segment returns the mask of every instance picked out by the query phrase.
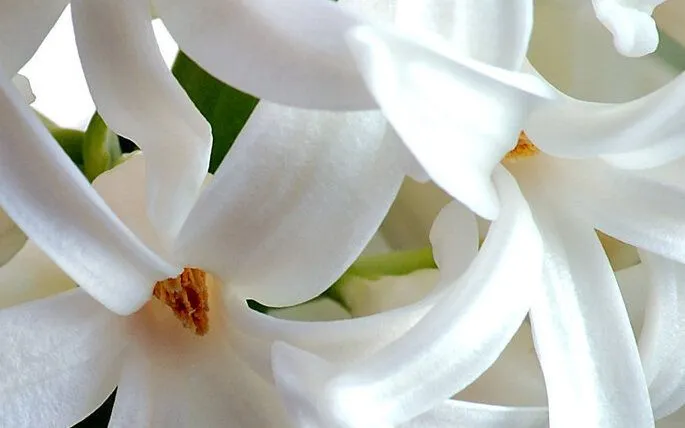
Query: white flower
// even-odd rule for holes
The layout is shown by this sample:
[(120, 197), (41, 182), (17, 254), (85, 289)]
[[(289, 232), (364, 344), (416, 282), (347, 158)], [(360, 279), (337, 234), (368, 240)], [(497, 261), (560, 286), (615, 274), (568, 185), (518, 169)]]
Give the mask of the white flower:
[[(667, 86), (638, 100), (620, 104), (585, 103), (559, 93), (552, 102), (538, 103), (531, 119), (519, 110), (510, 113), (521, 121), (505, 122), (505, 128), (523, 122), (535, 145), (523, 137), (508, 157), (520, 159), (496, 168), (493, 177), (503, 211), (496, 219), (479, 254), (464, 275), (447, 270), (446, 255), (437, 243), (436, 256), (445, 288), (431, 311), (400, 339), (366, 359), (341, 369), (287, 346), (274, 346), (274, 366), (292, 415), (299, 423), (327, 426), (394, 426), (431, 409), (439, 412), (444, 400), (470, 384), (493, 362), (516, 331), (528, 308), (549, 396), (550, 426), (648, 426), (683, 405), (679, 344), (685, 329), (679, 328), (680, 312), (673, 294), (681, 274), (684, 201), (680, 165), (634, 173), (624, 168), (641, 169), (667, 164), (682, 155), (680, 116), (685, 106), (681, 75)], [(478, 97), (454, 97), (444, 58), (419, 59), (420, 45), (389, 30), (366, 27), (351, 34), (353, 49), (360, 53), (361, 70), (384, 112), (436, 183), (480, 214), (489, 213), (457, 188), (445, 184), (445, 176), (467, 189), (483, 190), (462, 176), (461, 163), (480, 162), (474, 151), (496, 153), (505, 145), (494, 148), (477, 136), (456, 140), (477, 121), (460, 102), (468, 100), (479, 108)], [(594, 229), (639, 248), (652, 273), (655, 290), (653, 316), (659, 326), (674, 326), (676, 338), (668, 328), (654, 327), (637, 344), (614, 276)], [(455, 1), (430, 3), (430, 7), (408, 3), (414, 17), (440, 10), (435, 20), (427, 19), (444, 38), (455, 38), (454, 31), (471, 36), (469, 43), (504, 47), (517, 33), (505, 24), (527, 22), (505, 6)], [(447, 236), (443, 226), (454, 204), (438, 217), (431, 236), (434, 247), (436, 236)], [(459, 160), (452, 148), (460, 144), (477, 146)], [(294, 373), (308, 372), (309, 386), (294, 385)], [(526, 426), (540, 422), (533, 413), (519, 422)], [(561, 158), (595, 158), (590, 160), (562, 160), (538, 153), (538, 149)], [(460, 11), (466, 22), (453, 25), (458, 19), (446, 11)], [(463, 424), (474, 427), (486, 419), (474, 417)], [(481, 183), (489, 181), (487, 167), (480, 170)], [(507, 29), (498, 40), (488, 30)], [(482, 46), (478, 56), (498, 53)], [(483, 19), (497, 9), (492, 23), (483, 23)], [(502, 122), (490, 121), (495, 134)], [(441, 97), (451, 102), (452, 109), (445, 109)], [(426, 69), (435, 71), (430, 81)]]

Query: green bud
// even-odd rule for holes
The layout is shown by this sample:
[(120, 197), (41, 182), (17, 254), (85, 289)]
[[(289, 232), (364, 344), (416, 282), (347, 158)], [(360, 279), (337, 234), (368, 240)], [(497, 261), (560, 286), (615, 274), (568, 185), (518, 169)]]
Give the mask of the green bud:
[(98, 113), (95, 113), (90, 122), (86, 131), (83, 142), (83, 159), (84, 171), (87, 178), (92, 181), (99, 175), (115, 166), (118, 160), (121, 156), (121, 149), (117, 135), (109, 129)]

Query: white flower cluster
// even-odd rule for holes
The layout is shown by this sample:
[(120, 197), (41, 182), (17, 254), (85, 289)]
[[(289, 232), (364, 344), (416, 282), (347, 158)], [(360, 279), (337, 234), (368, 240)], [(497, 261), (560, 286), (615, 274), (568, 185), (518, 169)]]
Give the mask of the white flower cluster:
[[(659, 36), (651, 13), (663, 0), (437, 0), (0, 0), (0, 343), (0, 427), (69, 427), (88, 416), (117, 388), (110, 427), (166, 427), (429, 428), (433, 427), (506, 428), (635, 428), (683, 426), (685, 397), (685, 134), (685, 75), (678, 75), (657, 89), (623, 102), (584, 101), (571, 96), (533, 58), (530, 35), (545, 17), (539, 8), (566, 10), (567, 18), (599, 24), (618, 52), (630, 58), (656, 50)], [(28, 104), (32, 94), (16, 76), (69, 4), (82, 68), (99, 114), (112, 131), (135, 142), (142, 150), (89, 183)], [(429, 237), (436, 269), (357, 278), (350, 267), (376, 236), (406, 177), (438, 186), (450, 200), (433, 220)], [(182, 51), (214, 77), (261, 100), (215, 174), (207, 175), (213, 141), (210, 126), (165, 65), (152, 32), (152, 14), (162, 20)], [(334, 285), (343, 307), (328, 298), (314, 300)], [(628, 252), (629, 263), (617, 263), (612, 247)], [(265, 313), (252, 309), (254, 302), (275, 308)]]

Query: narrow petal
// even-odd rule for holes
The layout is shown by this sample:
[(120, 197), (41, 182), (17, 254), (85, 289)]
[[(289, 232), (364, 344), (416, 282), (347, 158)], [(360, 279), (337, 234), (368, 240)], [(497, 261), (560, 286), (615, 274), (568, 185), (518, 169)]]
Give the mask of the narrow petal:
[(536, 348), (546, 382), (550, 416), (550, 427), (652, 427), (654, 423), (644, 376), (626, 310), (612, 271), (596, 235), (591, 225), (569, 220), (564, 214), (539, 205), (535, 215), (542, 232), (547, 251), (544, 264), (544, 283), (536, 286), (536, 295), (530, 314)]
[(368, 27), (359, 27), (348, 34), (348, 42), (367, 85), (384, 113), (404, 142), (435, 183), (483, 217), (493, 219), (498, 215), (499, 203), (490, 177), (495, 166), (515, 146), (526, 115), (548, 92), (544, 84), (531, 76), (494, 67), (452, 54), (449, 46), (443, 41), (400, 34), (387, 29)]
[(26, 240), (26, 236), (7, 215), (5, 212), (0, 209), (0, 267), (9, 261), (23, 246)]
[[(601, 155), (616, 155), (616, 163), (622, 161), (631, 168), (644, 168), (658, 165), (683, 154), (679, 137), (683, 131), (683, 122), (679, 119), (685, 111), (685, 74), (681, 74), (666, 85), (643, 97), (625, 103), (602, 103), (581, 101), (559, 93), (557, 103), (549, 103), (532, 112), (525, 127), (526, 133), (537, 146), (548, 154), (562, 157), (585, 158)], [(536, 74), (531, 65), (527, 64), (527, 69)], [(645, 157), (642, 159), (637, 158), (641, 154)], [(549, 90), (554, 90), (550, 84)]]
[(685, 278), (685, 268), (682, 264), (642, 251), (641, 257), (650, 274), (651, 292), (645, 310), (645, 322), (639, 340), (640, 352), (649, 385), (649, 391), (655, 417), (660, 418), (670, 415), (685, 404), (685, 325), (685, 289), (683, 285)]
[(69, 0), (25, 0), (21, 1), (11, 0), (1, 0), (0, 5), (2, 12), (0, 16), (0, 54), (2, 71), (7, 75), (14, 75), (33, 55), (69, 2)]
[(397, 25), (408, 30), (425, 30), (434, 32), (449, 40), (455, 54), (471, 58), (490, 65), (510, 70), (518, 70), (522, 65), (526, 55), (533, 25), (533, 0), (431, 0), (427, 1), (397, 0)]
[[(286, 406), (301, 406), (308, 410), (299, 413), (290, 408), (292, 417), (306, 421), (318, 420), (318, 426), (389, 426), (406, 421), (425, 412), (471, 383), (494, 362), (518, 329), (526, 315), (530, 304), (529, 290), (540, 280), (542, 245), (530, 212), (512, 177), (502, 169), (498, 169), (494, 177), (503, 202), (503, 214), (493, 225), (480, 253), (463, 276), (442, 278), (448, 285), (438, 295), (438, 303), (410, 330), (399, 339), (369, 357), (349, 365), (342, 370), (286, 345), (274, 346), (272, 359), (277, 383), (286, 401)], [(294, 379), (301, 379), (298, 385), (293, 384)]]
[(3, 184), (0, 193), (0, 205), (32, 240), (87, 292), (113, 311), (124, 314), (137, 310), (148, 300), (156, 281), (177, 275), (178, 271), (144, 246), (116, 217), (91, 187), (83, 176), (5, 78), (0, 75), (0, 180)]
[(331, 2), (315, 0), (293, 0), (283, 3), (261, 0), (246, 2), (239, 0), (205, 0), (202, 8), (183, 0), (154, 0), (155, 9), (181, 49), (207, 71), (228, 84), (258, 97), (278, 103), (308, 108), (349, 109), (369, 108), (374, 105), (359, 76), (343, 38), (345, 31), (363, 22), (358, 16)]
[(0, 390), (4, 398), (0, 401), (0, 425), (11, 427), (71, 426), (85, 417), (98, 407), (114, 389), (120, 368), (120, 355), (126, 343), (123, 320), (107, 310), (80, 289), (0, 311), (0, 327), (3, 333), (0, 337), (0, 371), (3, 375), (0, 379)]
[(175, 236), (196, 199), (207, 172), (211, 147), (211, 134), (210, 127), (176, 81), (167, 67), (157, 45), (149, 14), (149, 2), (145, 0), (107, 0), (103, 1), (75, 0), (72, 4), (73, 21), (79, 53), (87, 81), (98, 111), (111, 129), (135, 142), (145, 152), (148, 164), (147, 185), (148, 211), (159, 233), (168, 239)]
[(651, 15), (655, 7), (666, 0), (591, 0), (597, 17), (614, 36), (614, 44), (618, 52), (629, 57), (640, 57), (654, 52), (658, 46), (659, 38), (657, 27), (655, 22)]
[(453, 400), (447, 400), (429, 411), (399, 426), (401, 428), (440, 428), (445, 427), (496, 428), (502, 427), (511, 428), (546, 428), (548, 424), (548, 413), (546, 407), (521, 407), (499, 406)]
[(322, 297), (315, 300), (292, 307), (272, 309), (268, 311), (269, 315), (277, 318), (295, 321), (328, 321), (348, 319), (352, 316), (338, 302), (326, 297)]
[(545, 164), (547, 197), (558, 200), (568, 211), (584, 219), (597, 229), (628, 244), (685, 263), (685, 248), (682, 237), (685, 236), (685, 192), (681, 189), (665, 184), (649, 177), (615, 169), (596, 161), (559, 161), (545, 158), (541, 160), (540, 165)]
[(203, 193), (180, 234), (177, 247), (187, 264), (196, 265), (212, 272), (247, 298), (252, 298), (268, 306), (289, 306), (311, 299), (329, 287), (359, 255), (378, 228), (400, 186), (405, 171), (397, 156), (397, 149), (384, 140), (386, 125), (380, 112), (337, 113), (301, 110), (261, 102), (250, 118), (212, 182)]

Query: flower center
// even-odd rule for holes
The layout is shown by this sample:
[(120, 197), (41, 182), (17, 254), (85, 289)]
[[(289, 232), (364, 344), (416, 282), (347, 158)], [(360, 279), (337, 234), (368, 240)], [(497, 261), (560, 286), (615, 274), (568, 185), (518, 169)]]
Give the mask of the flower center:
[(186, 328), (193, 330), (196, 335), (201, 336), (205, 335), (209, 329), (209, 322), (208, 313), (209, 309), (208, 300), (208, 293), (206, 281), (206, 273), (200, 269), (192, 268), (185, 268), (179, 276), (161, 281), (157, 282), (153, 291), (154, 296), (169, 307)]
[(505, 160), (514, 161), (533, 156), (539, 153), (539, 149), (532, 143), (525, 133), (522, 131), (520, 132), (517, 144), (514, 149), (513, 149), (505, 155)]

